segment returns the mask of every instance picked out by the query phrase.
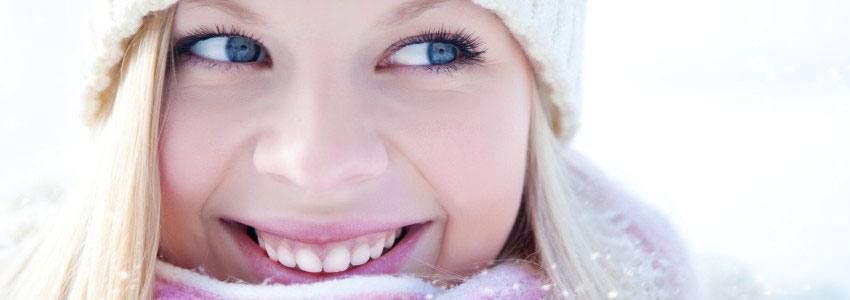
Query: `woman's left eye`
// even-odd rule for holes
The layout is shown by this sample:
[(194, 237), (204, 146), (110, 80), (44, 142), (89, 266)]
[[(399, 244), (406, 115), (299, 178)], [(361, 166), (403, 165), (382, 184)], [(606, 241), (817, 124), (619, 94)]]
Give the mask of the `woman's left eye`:
[(458, 47), (450, 43), (440, 42), (424, 42), (404, 46), (398, 50), (389, 58), (394, 64), (409, 65), (442, 65), (449, 64), (457, 60), (459, 55), (462, 53)]
[(189, 47), (188, 51), (193, 55), (214, 61), (238, 63), (242, 63), (255, 62), (260, 60), (266, 55), (261, 45), (253, 39), (241, 36), (215, 36), (196, 41)]

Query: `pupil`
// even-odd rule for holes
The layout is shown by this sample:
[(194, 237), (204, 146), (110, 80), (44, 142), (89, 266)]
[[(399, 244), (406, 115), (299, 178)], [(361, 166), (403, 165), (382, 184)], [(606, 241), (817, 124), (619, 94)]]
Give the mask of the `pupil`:
[(437, 42), (429, 43), (428, 50), (429, 62), (432, 64), (436, 64), (438, 65), (450, 63), (456, 59), (458, 48), (452, 44), (448, 43)]
[(226, 46), (226, 53), (230, 61), (235, 62), (250, 62), (255, 61), (259, 58), (261, 51), (260, 45), (248, 38), (237, 36), (233, 36), (228, 38)]

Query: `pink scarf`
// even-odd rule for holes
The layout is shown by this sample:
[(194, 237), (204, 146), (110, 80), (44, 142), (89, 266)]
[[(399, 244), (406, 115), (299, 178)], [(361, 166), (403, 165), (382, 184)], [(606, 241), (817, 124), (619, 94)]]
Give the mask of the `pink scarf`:
[(468, 278), (462, 283), (451, 288), (442, 288), (410, 275), (378, 275), (356, 276), (308, 284), (297, 284), (291, 285), (269, 284), (256, 285), (252, 284), (224, 282), (194, 271), (178, 267), (159, 260), (156, 267), (156, 278), (154, 299), (347, 299), (351, 300), (356, 299), (542, 299), (550, 288), (527, 266), (510, 263), (501, 264), (482, 271)]

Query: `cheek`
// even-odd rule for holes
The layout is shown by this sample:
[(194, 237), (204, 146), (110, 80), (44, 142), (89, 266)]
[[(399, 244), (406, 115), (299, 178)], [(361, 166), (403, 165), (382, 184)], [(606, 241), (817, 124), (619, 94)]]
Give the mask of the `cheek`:
[(164, 110), (165, 114), (159, 148), (160, 181), (162, 189), (162, 216), (161, 220), (162, 248), (176, 262), (191, 262), (192, 258), (202, 257), (204, 253), (196, 253), (202, 249), (196, 245), (207, 245), (203, 235), (198, 234), (204, 231), (204, 212), (209, 196), (226, 175), (228, 161), (243, 138), (233, 131), (231, 122), (227, 120), (225, 110), (215, 104), (216, 98), (212, 98), (207, 95), (184, 93), (164, 96)]
[(410, 137), (408, 155), (436, 191), (440, 204), (448, 216), (438, 265), (455, 273), (463, 273), (496, 257), (511, 229), (520, 204), (526, 164), (529, 117), (528, 96), (524, 87), (506, 84), (501, 88), (487, 88), (468, 90), (462, 94), (440, 95), (438, 101), (440, 108), (431, 112), (407, 115), (407, 129), (405, 136)]
[(179, 78), (183, 85), (171, 85), (164, 99), (164, 119), (160, 144), (160, 163), (162, 179), (170, 195), (176, 201), (203, 201), (223, 179), (232, 160), (238, 158), (237, 153), (250, 139), (250, 127), (245, 125), (245, 115), (251, 115), (254, 108), (243, 104), (239, 100), (248, 97), (245, 90), (256, 89), (255, 85), (248, 88), (235, 88), (231, 86), (197, 85), (186, 83), (205, 82), (191, 77), (192, 72), (183, 72)]
[(168, 115), (164, 124), (160, 148), (160, 162), (161, 172), (164, 189), (172, 201), (192, 201), (202, 199), (208, 189), (214, 185), (221, 173), (227, 145), (222, 143), (228, 141), (217, 136), (221, 133), (216, 127), (213, 115), (202, 106), (196, 106), (189, 110), (191, 99), (181, 98), (177, 101), (173, 101), (168, 104)]

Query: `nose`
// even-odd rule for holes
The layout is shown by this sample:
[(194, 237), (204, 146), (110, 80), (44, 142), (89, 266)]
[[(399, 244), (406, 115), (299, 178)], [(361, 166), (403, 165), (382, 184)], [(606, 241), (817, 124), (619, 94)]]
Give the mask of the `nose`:
[(369, 126), (356, 106), (358, 102), (353, 92), (340, 90), (339, 86), (335, 87), (331, 84), (317, 84), (312, 88), (302, 85), (291, 92), (291, 96), (275, 97), (283, 100), (275, 103), (275, 108), (265, 113), (274, 114), (269, 118), (268, 127), (257, 137), (253, 159), (254, 166), (259, 173), (299, 186), (303, 191), (326, 191), (346, 185), (353, 185), (379, 176), (386, 170), (388, 162), (387, 151), (376, 129)]

